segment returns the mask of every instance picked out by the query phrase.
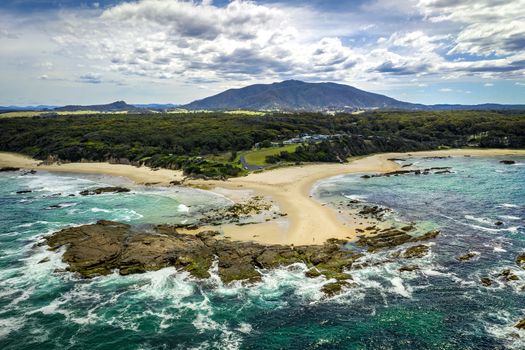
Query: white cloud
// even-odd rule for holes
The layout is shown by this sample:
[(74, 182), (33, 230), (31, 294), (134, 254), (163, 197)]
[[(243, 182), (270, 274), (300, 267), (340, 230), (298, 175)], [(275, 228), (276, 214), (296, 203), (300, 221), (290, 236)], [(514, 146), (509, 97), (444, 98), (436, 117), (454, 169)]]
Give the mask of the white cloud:
[(441, 92), (452, 92), (453, 90), (449, 88), (442, 88), (438, 90)]
[[(221, 7), (211, 1), (153, 0), (123, 2), (107, 9), (93, 5), (74, 10), (63, 9), (44, 16), (0, 14), (0, 42), (7, 42), (5, 33), (16, 33), (21, 40), (10, 40), (0, 51), (0, 57), (5, 67), (16, 65), (22, 75), (27, 71), (28, 80), (43, 75), (51, 75), (53, 81), (67, 82), (79, 87), (78, 82), (100, 84), (96, 89), (109, 84), (127, 84), (131, 86), (167, 86), (189, 91), (192, 86), (207, 86), (218, 91), (225, 87), (242, 86), (252, 82), (266, 82), (292, 78), (314, 81), (338, 81), (376, 90), (385, 90), (393, 86), (431, 86), (437, 81), (461, 79), (466, 76), (478, 85), (499, 79), (523, 80), (525, 76), (525, 49), (521, 49), (524, 14), (524, 0), (507, 1), (499, 0), (411, 0), (404, 2), (392, 0), (372, 0), (360, 6), (326, 14), (310, 5), (259, 4), (251, 1), (234, 0)], [(466, 53), (485, 57), (465, 57)]]
[(98, 84), (102, 82), (102, 75), (98, 73), (87, 73), (80, 76), (79, 79), (80, 82), (94, 84)]
[(492, 83), (485, 83), (484, 86), (487, 87), (491, 87), (495, 85)]
[(525, 50), (525, 0), (420, 0), (418, 6), (423, 14), (432, 22), (449, 22), (461, 24), (461, 29), (455, 40), (455, 44), (449, 53), (466, 53), (476, 55), (489, 55), (493, 54), (504, 55), (516, 53)]

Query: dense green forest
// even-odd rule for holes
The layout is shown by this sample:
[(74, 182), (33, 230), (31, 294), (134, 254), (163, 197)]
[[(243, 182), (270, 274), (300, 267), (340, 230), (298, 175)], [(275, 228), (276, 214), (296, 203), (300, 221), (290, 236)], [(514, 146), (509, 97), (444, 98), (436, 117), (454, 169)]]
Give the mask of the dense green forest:
[[(129, 162), (133, 164), (184, 170), (187, 175), (206, 177), (237, 176), (244, 174), (235, 153), (253, 148), (256, 143), (279, 142), (305, 134), (341, 135), (330, 140), (302, 145), (293, 153), (286, 152), (269, 157), (268, 162), (345, 161), (349, 156), (391, 151), (408, 151), (464, 146), (525, 148), (525, 111), (449, 111), (431, 112), (377, 111), (358, 114), (323, 115), (314, 113), (284, 114), (273, 113), (262, 116), (215, 113), (134, 115), (116, 114), (57, 116), (0, 119), (0, 151), (20, 152), (39, 159), (45, 159), (52, 156), (63, 161), (79, 161), (83, 160)], [(219, 158), (227, 152), (230, 156)]]

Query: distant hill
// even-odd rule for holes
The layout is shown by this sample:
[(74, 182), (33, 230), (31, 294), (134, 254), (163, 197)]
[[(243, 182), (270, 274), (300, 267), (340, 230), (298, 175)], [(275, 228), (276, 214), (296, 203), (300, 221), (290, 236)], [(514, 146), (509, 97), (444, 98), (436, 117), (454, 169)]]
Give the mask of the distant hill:
[(177, 108), (181, 105), (177, 104), (133, 104), (133, 106), (139, 108), (152, 109), (156, 110), (171, 109)]
[(486, 103), (484, 104), (471, 105), (451, 104), (438, 104), (427, 106), (430, 110), (525, 110), (525, 104), (502, 104)]
[(346, 85), (331, 83), (310, 83), (294, 80), (289, 80), (278, 83), (268, 84), (257, 84), (238, 89), (231, 89), (207, 98), (196, 101), (181, 107), (192, 110), (233, 110), (237, 109), (254, 110), (305, 111), (347, 110), (366, 109), (424, 109), (426, 106), (404, 102), (382, 95), (368, 92)]
[(84, 106), (78, 105), (69, 105), (61, 107), (55, 108), (54, 111), (65, 111), (69, 112), (80, 111), (89, 111), (106, 112), (129, 111), (140, 111), (140, 108), (130, 105), (123, 101), (117, 101), (109, 104), (99, 105), (88, 105)]

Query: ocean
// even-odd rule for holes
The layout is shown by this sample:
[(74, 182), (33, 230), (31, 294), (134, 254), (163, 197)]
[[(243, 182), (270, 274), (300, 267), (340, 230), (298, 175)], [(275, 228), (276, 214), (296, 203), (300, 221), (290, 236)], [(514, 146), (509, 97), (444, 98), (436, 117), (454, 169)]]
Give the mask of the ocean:
[[(525, 331), (516, 330), (514, 324), (525, 317), (525, 272), (516, 265), (515, 258), (525, 250), (525, 157), (505, 157), (517, 161), (515, 165), (501, 165), (499, 157), (454, 157), (442, 159), (414, 158), (406, 161), (420, 168), (452, 166), (452, 174), (394, 176), (365, 179), (359, 174), (340, 176), (322, 181), (314, 187), (317, 200), (333, 204), (356, 199), (393, 209), (389, 219), (416, 222), (422, 228), (439, 228), (442, 233), (430, 243), (432, 253), (422, 258), (407, 260), (391, 259), (389, 251), (364, 255), (362, 268), (349, 271), (354, 283), (337, 296), (327, 299), (320, 290), (327, 281), (324, 277), (306, 278), (304, 263), (262, 272), (263, 281), (248, 286), (238, 282), (225, 286), (218, 277), (214, 265), (210, 279), (199, 281), (173, 268), (129, 276), (110, 275), (85, 280), (64, 271), (60, 252), (50, 252), (39, 243), (42, 237), (67, 226), (92, 223), (101, 218), (140, 225), (147, 223), (190, 223), (207, 211), (229, 205), (226, 198), (196, 189), (137, 187), (120, 178), (39, 172), (35, 174), (0, 173), (0, 349), (521, 349), (525, 348)], [(105, 185), (124, 185), (132, 187), (131, 193), (79, 196), (80, 190)], [(520, 279), (508, 282), (497, 275), (508, 268)], [(404, 264), (415, 264), (420, 268), (409, 273), (397, 270)], [(459, 262), (457, 257), (468, 252), (475, 253), (471, 261)], [(493, 284), (487, 288), (479, 282), (482, 277), (489, 277)], [(16, 194), (27, 189), (33, 192)]]

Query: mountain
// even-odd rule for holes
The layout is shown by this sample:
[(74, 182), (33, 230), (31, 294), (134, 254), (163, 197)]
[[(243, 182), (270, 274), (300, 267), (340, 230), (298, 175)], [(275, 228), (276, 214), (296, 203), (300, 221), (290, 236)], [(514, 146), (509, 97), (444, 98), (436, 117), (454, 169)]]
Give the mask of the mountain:
[(140, 108), (130, 105), (123, 101), (117, 101), (112, 103), (103, 105), (89, 105), (85, 106), (75, 105), (69, 105), (61, 107), (55, 108), (54, 111), (65, 111), (69, 112), (78, 111), (90, 111), (105, 112), (128, 111), (140, 111)]
[(230, 89), (216, 95), (196, 101), (181, 107), (192, 110), (233, 110), (237, 109), (252, 110), (309, 111), (342, 110), (369, 109), (377, 108), (386, 109), (425, 109), (425, 106), (399, 101), (383, 95), (367, 92), (350, 86), (333, 83), (310, 83), (294, 80), (290, 80), (271, 84), (257, 84), (238, 89)]
[(401, 101), (382, 95), (361, 90), (351, 86), (333, 83), (310, 83), (294, 80), (288, 80), (283, 82), (268, 84), (257, 84), (238, 89), (230, 89), (216, 95), (196, 101), (181, 107), (191, 110), (250, 110), (299, 111), (347, 111), (363, 109), (392, 109), (415, 110), (525, 110), (525, 105), (513, 105), (493, 104), (489, 103), (476, 105), (442, 104), (431, 105), (415, 104)]

